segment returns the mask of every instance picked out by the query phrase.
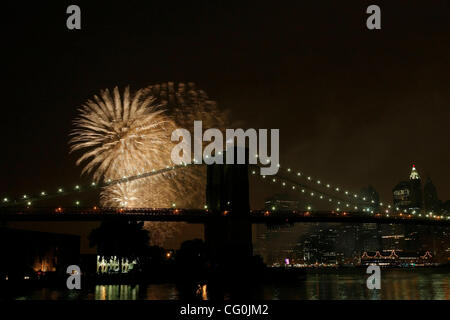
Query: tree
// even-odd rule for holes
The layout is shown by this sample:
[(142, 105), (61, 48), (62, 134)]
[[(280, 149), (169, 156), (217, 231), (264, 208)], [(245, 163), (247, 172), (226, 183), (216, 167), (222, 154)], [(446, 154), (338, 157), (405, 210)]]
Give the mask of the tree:
[(127, 221), (103, 221), (100, 226), (92, 231), (89, 236), (90, 247), (97, 246), (97, 253), (102, 256), (108, 259), (114, 256), (118, 256), (121, 271), (122, 269), (122, 258), (129, 258), (133, 259), (142, 255), (146, 252), (150, 238), (148, 230), (143, 229), (143, 222)]

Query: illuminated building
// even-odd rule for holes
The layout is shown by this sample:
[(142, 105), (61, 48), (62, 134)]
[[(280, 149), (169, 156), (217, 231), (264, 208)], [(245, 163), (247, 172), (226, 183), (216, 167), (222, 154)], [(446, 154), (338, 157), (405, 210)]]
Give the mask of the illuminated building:
[(0, 228), (0, 241), (2, 245), (0, 253), (3, 261), (0, 265), (0, 274), (7, 275), (9, 279), (18, 278), (26, 274), (32, 277), (50, 273), (65, 274), (68, 265), (78, 264), (80, 251), (80, 236), (50, 233), (4, 228)]
[(404, 252), (397, 252), (393, 250), (387, 253), (381, 253), (377, 250), (375, 253), (371, 252), (364, 252), (361, 257), (361, 265), (364, 266), (373, 265), (377, 265), (381, 267), (412, 267), (427, 266), (434, 265), (434, 260), (432, 254), (428, 251), (422, 254), (415, 252), (416, 253)]
[(357, 230), (356, 235), (357, 238), (356, 243), (356, 248), (358, 252), (369, 251), (374, 251), (379, 250), (380, 246), (380, 225), (372, 223), (364, 223), (356, 227)]
[(339, 234), (337, 228), (330, 224), (320, 225), (320, 223), (315, 231), (303, 240), (301, 248), (299, 249), (303, 256), (303, 261), (305, 264), (332, 265), (336, 265), (343, 261), (344, 257), (344, 253), (339, 250), (337, 250), (336, 245)]
[(122, 258), (120, 259), (116, 256), (111, 257), (107, 258), (101, 256), (97, 256), (97, 273), (101, 274), (106, 273), (128, 273), (133, 270), (137, 263), (136, 259), (131, 261), (127, 258)]
[(403, 181), (398, 183), (393, 190), (393, 200), (394, 206), (400, 209), (405, 210), (420, 210), (422, 207), (422, 196), (421, 181), (420, 176), (417, 170), (413, 164), (411, 171), (410, 176), (408, 181)]

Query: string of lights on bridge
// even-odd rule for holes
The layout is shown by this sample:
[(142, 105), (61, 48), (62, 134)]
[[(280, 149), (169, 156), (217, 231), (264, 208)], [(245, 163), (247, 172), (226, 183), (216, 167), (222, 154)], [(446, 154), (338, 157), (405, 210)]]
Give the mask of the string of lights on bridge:
[[(145, 172), (135, 175), (129, 176), (125, 176), (119, 179), (111, 180), (113, 179), (108, 179), (101, 183), (93, 182), (89, 185), (75, 184), (72, 188), (58, 187), (55, 193), (49, 193), (45, 191), (41, 191), (38, 195), (34, 195), (24, 194), (19, 198), (14, 200), (5, 196), (2, 200), (3, 205), (9, 205), (17, 203), (23, 203), (27, 206), (31, 206), (33, 203), (33, 201), (37, 201), (47, 199), (51, 197), (60, 196), (64, 196), (85, 191), (89, 191), (117, 184), (124, 183), (132, 181), (167, 172), (178, 169), (184, 167), (191, 165), (185, 163), (173, 166), (166, 166), (166, 168), (160, 169), (152, 169), (151, 171)], [(78, 200), (75, 200), (74, 204), (78, 206), (82, 203)]]
[[(287, 180), (276, 175), (275, 177), (260, 176), (264, 179), (272, 181), (273, 183), (280, 182), (282, 188), (288, 186), (293, 190), (299, 189), (302, 194), (317, 198), (335, 204), (337, 212), (348, 210), (358, 210), (361, 206), (363, 212), (375, 214), (372, 208), (364, 208), (364, 204), (356, 202), (359, 201), (369, 202), (366, 197), (356, 193), (352, 193), (339, 186), (333, 186), (329, 183), (325, 183), (320, 179), (314, 179), (310, 176), (305, 176), (299, 171), (287, 168), (286, 173), (296, 178), (304, 178), (309, 183), (314, 183), (320, 187), (329, 189), (330, 191), (342, 194), (350, 198), (347, 202), (322, 192), (312, 191), (307, 186), (299, 187), (300, 183), (290, 182), (285, 182)], [(2, 201), (5, 206), (11, 203), (18, 203), (22, 202), (29, 207), (36, 200), (42, 200), (50, 197), (59, 196), (65, 196), (75, 193), (132, 181), (167, 172), (196, 164), (198, 161), (194, 158), (190, 164), (185, 163), (160, 169), (154, 169), (150, 171), (131, 176), (125, 176), (120, 179), (108, 179), (102, 183), (93, 182), (88, 186), (84, 186), (77, 184), (70, 189), (66, 189), (62, 187), (58, 188), (56, 193), (50, 194), (45, 191), (41, 191), (39, 195), (31, 196), (25, 194), (19, 199), (12, 201), (7, 197), (3, 197)], [(370, 200), (371, 204), (381, 206), (388, 217), (393, 205), (381, 202), (377, 204), (374, 200)], [(445, 218), (430, 211), (425, 217), (434, 218)], [(402, 215), (402, 211), (408, 214), (408, 209), (400, 210), (398, 207), (394, 209)], [(422, 214), (412, 210), (412, 215), (417, 215), (422, 218)], [(79, 200), (75, 200), (74, 204), (77, 206), (81, 204)], [(308, 211), (312, 210), (312, 205), (306, 205)], [(256, 170), (251, 170), (252, 175), (256, 175)], [(176, 208), (176, 204), (172, 203), (172, 208)], [(209, 209), (205, 203), (204, 209)], [(274, 206), (271, 210), (277, 210)], [(278, 166), (281, 169), (280, 163)]]
[[(341, 200), (323, 193), (315, 191), (311, 191), (307, 186), (299, 187), (299, 183), (288, 182), (284, 181), (285, 179), (278, 177), (272, 177), (268, 178), (268, 177), (264, 175), (260, 177), (274, 183), (279, 183), (283, 187), (291, 188), (293, 190), (299, 190), (303, 195), (308, 196), (322, 200), (335, 204), (339, 206), (342, 205), (343, 208), (348, 208), (358, 210), (358, 206), (353, 202), (350, 201), (346, 203), (341, 203)], [(312, 206), (313, 205), (309, 204), (305, 206), (307, 210), (312, 210)], [(342, 211), (341, 208), (337, 207), (336, 210), (338, 212)], [(254, 169), (251, 174), (256, 175), (256, 171)], [(276, 210), (276, 206), (272, 206), (271, 210)], [(366, 209), (364, 208), (361, 210), (366, 211)]]
[[(305, 177), (308, 182), (315, 183), (320, 186), (324, 186), (328, 189), (343, 193), (347, 196), (351, 197), (350, 201), (346, 202), (322, 192), (312, 191), (306, 186), (299, 187), (300, 183), (290, 182), (281, 177), (269, 177), (262, 175), (261, 178), (272, 182), (273, 183), (279, 183), (282, 187), (291, 188), (291, 190), (299, 190), (304, 195), (317, 199), (323, 200), (336, 205), (335, 208), (336, 212), (344, 212), (347, 210), (357, 210), (362, 209), (363, 212), (380, 215), (382, 213), (376, 212), (371, 208), (367, 208), (369, 204), (377, 205), (377, 204), (374, 200), (370, 200), (370, 204), (366, 196), (362, 196), (354, 193), (352, 198), (350, 191), (343, 191), (344, 189), (340, 187), (333, 187), (328, 183), (324, 183), (319, 179), (315, 180), (310, 176)], [(437, 215), (432, 212), (423, 215), (413, 210), (409, 214), (407, 209), (401, 209), (395, 206), (395, 211), (401, 216), (412, 216), (442, 219), (446, 218), (442, 215)], [(393, 208), (392, 204), (386, 204), (381, 201), (378, 205), (383, 208), (385, 214), (388, 218)], [(297, 177), (304, 177), (300, 171), (297, 171), (287, 167), (286, 172), (292, 176)], [(362, 203), (358, 204), (355, 199), (361, 200), (367, 202), (365, 209)], [(312, 205), (310, 204), (305, 206), (308, 211), (312, 210)], [(251, 170), (252, 175), (257, 175), (257, 170)], [(272, 205), (271, 210), (275, 211), (276, 207)], [(446, 219), (450, 219), (449, 215)]]

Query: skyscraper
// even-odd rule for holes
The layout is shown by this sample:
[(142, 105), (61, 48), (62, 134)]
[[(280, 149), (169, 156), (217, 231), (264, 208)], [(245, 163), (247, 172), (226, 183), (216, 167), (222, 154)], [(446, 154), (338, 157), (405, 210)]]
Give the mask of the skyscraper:
[(428, 177), (426, 182), (424, 186), (424, 206), (427, 211), (431, 211), (436, 212), (440, 209), (440, 201), (439, 201), (436, 188), (430, 178)]
[(393, 190), (393, 202), (395, 206), (401, 209), (406, 210), (420, 210), (423, 205), (422, 195), (421, 182), (420, 176), (414, 164), (411, 171), (408, 181), (402, 181), (397, 184)]

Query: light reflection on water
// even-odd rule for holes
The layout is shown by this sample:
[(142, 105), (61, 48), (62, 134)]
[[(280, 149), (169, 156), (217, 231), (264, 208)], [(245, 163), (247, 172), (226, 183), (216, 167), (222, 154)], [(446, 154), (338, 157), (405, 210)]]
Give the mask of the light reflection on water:
[[(309, 273), (305, 279), (282, 284), (265, 284), (248, 291), (248, 298), (252, 299), (281, 300), (309, 300), (324, 299), (343, 300), (347, 299), (368, 300), (407, 300), (411, 299), (432, 300), (450, 300), (450, 273), (441, 272), (437, 273), (412, 270), (382, 270), (381, 279), (382, 279), (381, 290), (367, 290), (366, 285), (367, 274), (362, 270), (357, 272), (344, 274), (334, 273)], [(64, 290), (47, 288), (35, 290), (24, 295), (15, 297), (19, 299), (33, 299), (58, 300), (63, 299), (74, 300), (78, 299), (97, 300), (176, 300), (181, 298), (176, 284), (150, 284), (148, 285), (96, 285), (95, 288), (84, 290)], [(201, 291), (200, 299), (207, 299), (206, 285)]]

